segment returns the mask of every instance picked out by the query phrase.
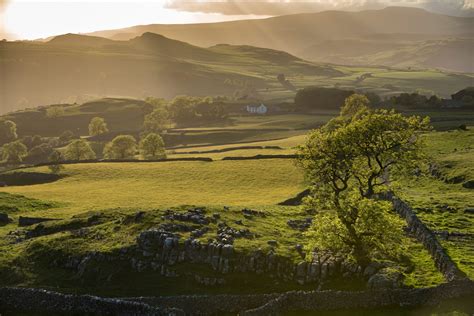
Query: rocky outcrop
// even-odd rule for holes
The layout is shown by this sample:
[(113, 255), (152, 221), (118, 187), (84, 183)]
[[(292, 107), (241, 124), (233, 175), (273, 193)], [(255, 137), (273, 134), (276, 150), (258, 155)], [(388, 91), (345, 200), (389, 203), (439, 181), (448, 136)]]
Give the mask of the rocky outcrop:
[(246, 238), (245, 233), (238, 230), (229, 231), (230, 227), (224, 227), (228, 229), (220, 232), (221, 241), (211, 241), (204, 243), (191, 237), (181, 242), (179, 235), (157, 229), (153, 229), (142, 232), (137, 239), (137, 251), (142, 255), (132, 260), (133, 269), (141, 271), (147, 269), (162, 271), (164, 275), (169, 274), (170, 269), (177, 263), (185, 262), (207, 264), (221, 276), (232, 272), (239, 273), (253, 273), (260, 274), (286, 281), (294, 281), (301, 284), (322, 282), (336, 275), (344, 275), (348, 277), (362, 275), (362, 269), (356, 265), (345, 262), (342, 258), (334, 257), (328, 254), (322, 254), (314, 253), (311, 261), (302, 261), (295, 264), (291, 259), (277, 255), (272, 251), (265, 253), (260, 249), (247, 254), (238, 253), (232, 244), (237, 233), (240, 238)]
[(8, 224), (12, 221), (9, 217), (8, 214), (2, 213), (0, 213), (0, 225), (4, 225)]
[(419, 219), (411, 207), (403, 201), (395, 196), (392, 192), (379, 195), (382, 198), (392, 202), (394, 210), (403, 218), (406, 220), (407, 224), (408, 232), (418, 239), (430, 253), (438, 269), (444, 276), (447, 281), (466, 279), (466, 274), (458, 268), (446, 252), (437, 239), (435, 234)]

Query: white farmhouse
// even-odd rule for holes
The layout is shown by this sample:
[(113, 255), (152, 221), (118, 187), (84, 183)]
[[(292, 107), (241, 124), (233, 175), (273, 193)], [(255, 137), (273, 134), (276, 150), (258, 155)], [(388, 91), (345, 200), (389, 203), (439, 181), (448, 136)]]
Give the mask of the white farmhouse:
[(246, 109), (248, 113), (257, 114), (266, 114), (268, 110), (266, 106), (263, 104), (258, 105), (260, 106), (254, 105), (248, 105), (247, 104)]

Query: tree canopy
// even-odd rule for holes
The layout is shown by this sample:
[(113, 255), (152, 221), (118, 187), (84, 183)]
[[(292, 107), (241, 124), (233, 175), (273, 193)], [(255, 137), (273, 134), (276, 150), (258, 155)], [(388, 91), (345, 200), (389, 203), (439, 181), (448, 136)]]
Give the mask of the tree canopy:
[(166, 155), (164, 142), (161, 136), (155, 133), (151, 133), (141, 140), (140, 145), (140, 149), (141, 153), (145, 159), (162, 159), (166, 158)]
[(68, 160), (84, 160), (95, 159), (96, 155), (87, 141), (83, 139), (79, 139), (72, 141), (66, 148), (64, 153), (64, 157)]
[[(344, 249), (361, 264), (366, 264), (371, 257), (389, 249), (397, 249), (396, 245), (398, 240), (394, 234), (398, 231), (393, 225), (398, 221), (388, 213), (389, 205), (385, 202), (375, 200), (375, 195), (379, 192), (388, 189), (396, 177), (402, 174), (407, 174), (420, 167), (424, 158), (421, 140), (417, 132), (429, 129), (429, 120), (414, 116), (407, 117), (389, 110), (372, 110), (367, 107), (367, 100), (360, 96), (352, 96), (347, 99), (336, 124), (331, 121), (331, 128), (324, 127), (311, 132), (305, 144), (300, 147), (298, 163), (303, 169), (312, 188), (312, 196), (306, 201), (313, 207), (327, 211), (320, 214), (310, 234), (316, 247), (337, 249), (328, 244), (338, 245), (339, 249)], [(319, 225), (321, 221), (326, 222), (326, 226)], [(342, 243), (346, 247), (339, 247)]]
[(144, 119), (143, 130), (144, 134), (153, 133), (160, 133), (165, 130), (170, 126), (170, 119), (169, 114), (165, 107), (161, 106), (157, 106), (152, 112), (146, 115)]
[(91, 119), (91, 120), (88, 127), (90, 137), (91, 136), (95, 136), (103, 134), (108, 132), (107, 124), (106, 123), (104, 119), (100, 117), (95, 117)]
[(137, 146), (136, 141), (134, 137), (130, 135), (119, 135), (106, 145), (104, 149), (104, 157), (110, 159), (129, 159), (133, 158), (136, 152)]
[(3, 144), (14, 141), (18, 138), (17, 131), (17, 127), (15, 123), (13, 121), (9, 120), (3, 120), (1, 121), (0, 122), (0, 145)]
[(2, 156), (4, 160), (5, 160), (9, 163), (19, 163), (23, 161), (23, 159), (27, 154), (27, 148), (23, 143), (18, 140), (17, 141), (11, 142), (3, 145), (1, 149), (2, 149)]

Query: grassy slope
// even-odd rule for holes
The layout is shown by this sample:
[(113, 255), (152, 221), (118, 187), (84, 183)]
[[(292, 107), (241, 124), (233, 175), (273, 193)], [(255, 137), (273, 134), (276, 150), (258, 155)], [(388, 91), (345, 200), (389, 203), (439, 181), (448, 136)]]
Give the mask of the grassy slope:
[[(210, 163), (202, 162), (130, 163), (107, 163), (68, 165), (65, 171), (68, 176), (54, 183), (23, 187), (12, 187), (2, 188), (5, 192), (22, 194), (32, 197), (66, 203), (66, 206), (58, 210), (51, 209), (42, 214), (65, 216), (81, 210), (93, 210), (122, 207), (149, 208), (184, 204), (207, 205), (268, 205), (275, 204), (293, 196), (303, 189), (302, 174), (295, 168), (293, 160), (274, 159), (263, 161), (218, 161)], [(39, 171), (46, 171), (46, 168), (39, 168)]]
[[(406, 182), (402, 191), (404, 197), (416, 208), (420, 218), (434, 230), (474, 234), (474, 229), (472, 224), (474, 220), (474, 214), (464, 213), (465, 209), (474, 207), (474, 195), (471, 189), (462, 188), (462, 182), (469, 180), (474, 180), (474, 132), (472, 128), (468, 131), (451, 131), (426, 134), (428, 150), (438, 163), (443, 176), (448, 180), (458, 176), (466, 177), (461, 183), (454, 184), (448, 183), (440, 179), (435, 179), (431, 177), (421, 178), (415, 181)], [(470, 239), (464, 240), (457, 238), (442, 242), (452, 257), (470, 277), (474, 279), (474, 261), (473, 240), (471, 235)]]
[(373, 10), (357, 12), (344, 12), (332, 11), (281, 16), (268, 19), (204, 24), (172, 25), (151, 25), (137, 26), (124, 29), (95, 32), (94, 35), (126, 39), (140, 35), (144, 32), (155, 32), (201, 46), (208, 46), (224, 43), (267, 47), (287, 51), (307, 59), (335, 63), (350, 63), (380, 65), (438, 67), (460, 71), (472, 71), (471, 53), (472, 49), (472, 40), (466, 44), (456, 38), (469, 37), (472, 27), (472, 19), (444, 16), (413, 8), (396, 8), (392, 7), (381, 10)]
[[(447, 96), (472, 84), (472, 74), (458, 74), (427, 69), (414, 71), (391, 69), (383, 67), (356, 67), (322, 64), (305, 61), (284, 52), (249, 46), (218, 45), (210, 48), (202, 48), (149, 33), (129, 41), (103, 41), (85, 36), (66, 35), (49, 43), (29, 42), (12, 42), (0, 43), (0, 62), (7, 77), (4, 88), (7, 92), (1, 102), (2, 113), (45, 104), (75, 102), (93, 96), (126, 96), (141, 98), (151, 95), (170, 98), (178, 94), (203, 95), (231, 95), (247, 86), (257, 89), (260, 97), (267, 101), (292, 100), (295, 91), (285, 90), (277, 79), (277, 74), (284, 74), (297, 89), (312, 85), (331, 87), (336, 84), (349, 89), (361, 89), (385, 95), (403, 91), (412, 92), (415, 88)], [(373, 77), (360, 82), (356, 78), (367, 73), (372, 73)], [(22, 88), (18, 88), (17, 82), (22, 82)]]
[[(260, 235), (257, 239), (241, 239), (236, 241), (236, 250), (246, 252), (257, 248), (268, 249), (267, 240), (277, 239), (280, 244), (276, 253), (291, 257), (296, 261), (301, 260), (292, 248), (296, 242), (305, 243), (299, 232), (289, 229), (286, 223), (289, 219), (305, 218), (309, 215), (297, 207), (276, 207), (275, 204), (297, 193), (304, 187), (301, 173), (290, 160), (274, 159), (270, 160), (237, 161), (146, 163), (109, 163), (68, 165), (65, 172), (68, 176), (54, 183), (21, 187), (2, 188), (2, 204), (18, 207), (9, 215), (15, 219), (20, 215), (52, 216), (67, 220), (86, 211), (101, 211), (105, 219), (103, 223), (90, 229), (90, 237), (77, 237), (69, 232), (58, 233), (13, 245), (9, 244), (6, 234), (17, 228), (15, 223), (0, 227), (0, 266), (1, 270), (0, 277), (5, 283), (41, 286), (58, 286), (65, 290), (78, 291), (78, 286), (72, 274), (49, 266), (48, 256), (61, 257), (93, 250), (110, 251), (133, 243), (139, 231), (162, 223), (161, 215), (165, 207), (183, 204), (209, 205), (209, 214), (216, 212), (233, 227), (235, 220), (242, 219), (246, 227)], [(423, 178), (411, 184), (405, 185), (402, 194), (418, 210), (420, 217), (434, 229), (472, 233), (472, 215), (463, 214), (464, 208), (474, 206), (471, 192), (457, 184), (447, 184), (441, 181)], [(113, 295), (129, 295), (161, 293), (202, 293), (202, 289), (191, 283), (171, 282), (152, 273), (137, 274), (123, 271), (109, 281), (92, 276), (79, 286), (83, 291)], [(440, 164), (448, 178), (464, 174), (469, 180), (474, 176), (472, 155), (474, 131), (435, 132), (426, 135), (428, 150)], [(419, 243), (408, 238), (404, 239), (407, 254), (414, 265), (406, 273), (406, 285), (424, 286), (442, 283), (444, 278), (436, 270), (428, 254)], [(247, 280), (243, 284), (240, 276), (231, 276), (227, 286), (205, 290), (211, 292), (243, 292), (251, 288), (255, 291), (282, 290), (292, 288), (287, 284), (277, 285), (262, 279)], [(472, 241), (453, 240), (442, 242), (456, 262), (472, 277), (473, 273)], [(305, 139), (302, 135), (286, 139), (254, 143), (258, 145), (278, 145), (286, 152)], [(138, 210), (147, 210), (145, 222), (126, 226), (116, 223), (127, 214), (133, 214)], [(244, 206), (265, 210), (270, 216), (246, 220), (240, 211)], [(180, 150), (209, 150), (237, 145), (199, 147)], [(202, 275), (213, 274), (206, 267), (192, 267)], [(127, 290), (123, 288), (123, 282), (133, 282), (134, 288)], [(202, 239), (215, 237), (215, 226)], [(25, 195), (28, 199), (17, 196), (9, 196), (6, 192)], [(446, 204), (454, 209), (449, 212), (442, 207)], [(230, 211), (223, 210), (222, 205), (232, 206)], [(178, 266), (184, 271), (191, 268), (187, 266)], [(45, 225), (62, 225), (62, 221)], [(113, 271), (112, 267), (102, 267), (107, 271)], [(44, 167), (35, 171), (45, 171)]]

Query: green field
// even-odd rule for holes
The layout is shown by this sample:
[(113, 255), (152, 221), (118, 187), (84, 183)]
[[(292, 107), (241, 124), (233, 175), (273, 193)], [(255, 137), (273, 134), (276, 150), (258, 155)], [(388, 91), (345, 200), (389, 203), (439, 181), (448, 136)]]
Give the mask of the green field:
[[(5, 192), (25, 195), (30, 197), (63, 203), (58, 214), (53, 210), (45, 211), (48, 216), (63, 216), (63, 212), (70, 214), (79, 211), (126, 207), (138, 208), (153, 208), (177, 205), (274, 205), (295, 195), (304, 189), (302, 173), (295, 166), (293, 161), (288, 159), (271, 159), (271, 160), (192, 162), (128, 163), (111, 163), (66, 165), (65, 178), (53, 183), (29, 186), (8, 187), (1, 190)], [(28, 170), (37, 171), (48, 171), (45, 167)]]
[[(15, 220), (20, 216), (42, 216), (60, 219), (43, 225), (52, 228), (55, 232), (23, 242), (12, 244), (8, 233), (17, 229), (16, 222), (0, 227), (0, 250), (4, 255), (0, 256), (0, 279), (7, 284), (48, 287), (58, 287), (65, 291), (80, 291), (110, 295), (151, 295), (158, 290), (164, 293), (243, 292), (250, 287), (257, 292), (274, 291), (305, 288), (290, 284), (274, 284), (271, 280), (255, 278), (242, 285), (239, 275), (229, 276), (228, 287), (203, 290), (190, 283), (173, 283), (154, 274), (121, 273), (120, 277), (111, 282), (93, 278), (84, 282), (79, 289), (72, 274), (50, 267), (46, 260), (52, 256), (61, 258), (96, 251), (110, 252), (135, 243), (136, 237), (142, 230), (165, 223), (162, 216), (167, 208), (187, 209), (187, 205), (204, 206), (209, 214), (218, 213), (227, 224), (242, 220), (243, 226), (258, 234), (258, 238), (235, 240), (236, 251), (247, 252), (257, 249), (268, 250), (268, 240), (278, 239), (279, 245), (275, 252), (297, 262), (301, 259), (294, 249), (296, 243), (306, 244), (302, 233), (289, 228), (287, 221), (291, 219), (303, 219), (310, 216), (302, 207), (284, 207), (276, 205), (306, 188), (302, 173), (291, 159), (277, 159), (230, 161), (220, 161), (222, 157), (275, 153), (293, 153), (296, 146), (305, 141), (304, 130), (300, 130), (298, 135), (275, 140), (219, 145), (178, 148), (168, 152), (171, 157), (204, 156), (214, 158), (214, 162), (164, 162), (67, 164), (61, 179), (52, 183), (1, 188), (0, 208)], [(430, 132), (424, 135), (429, 153), (442, 171), (442, 178), (423, 177), (403, 183), (396, 192), (414, 206), (419, 215), (432, 229), (473, 234), (472, 215), (465, 213), (463, 209), (474, 206), (473, 194), (460, 183), (448, 183), (450, 179), (463, 175), (465, 181), (474, 179), (474, 130), (465, 131)], [(443, 277), (436, 269), (427, 251), (416, 240), (406, 237), (402, 243), (408, 259), (404, 264), (405, 285), (418, 287), (443, 283)], [(474, 277), (472, 240), (459, 239), (439, 240), (458, 264), (470, 277)], [(62, 228), (87, 218), (98, 213), (100, 224), (87, 228), (91, 237), (83, 238), (75, 235), (74, 230)], [(139, 211), (146, 211), (145, 222), (123, 226), (123, 219)], [(240, 210), (246, 206), (267, 213), (265, 218), (245, 219)], [(265, 119), (272, 125), (282, 118), (262, 118), (247, 120), (248, 127), (266, 126)], [(122, 288), (121, 283), (126, 279), (133, 279), (139, 290)], [(278, 146), (282, 149), (235, 149), (237, 146)], [(184, 154), (190, 151), (208, 151), (234, 148), (227, 152)], [(21, 169), (24, 172), (48, 172), (46, 167)], [(211, 230), (202, 236), (203, 240), (215, 237), (215, 227), (211, 225)], [(193, 267), (205, 275), (213, 275), (206, 267)], [(297, 126), (296, 121), (287, 117), (285, 121)], [(311, 121), (301, 116), (303, 124)], [(112, 267), (102, 267), (108, 271), (114, 271)], [(179, 265), (178, 269), (192, 268)], [(227, 212), (222, 206), (230, 206)]]

